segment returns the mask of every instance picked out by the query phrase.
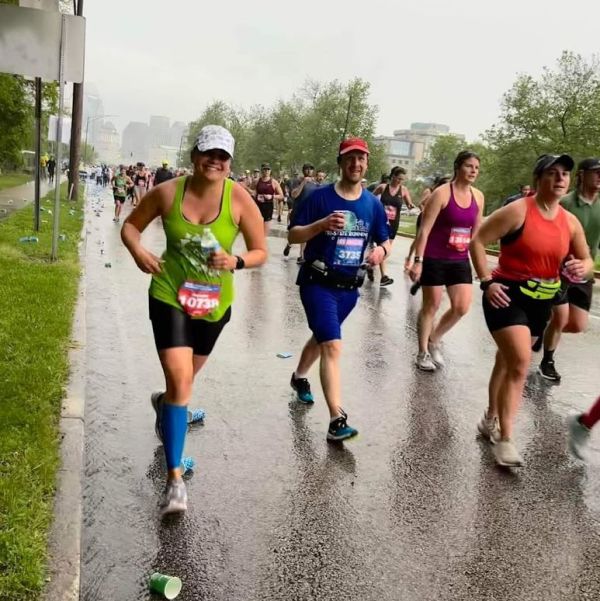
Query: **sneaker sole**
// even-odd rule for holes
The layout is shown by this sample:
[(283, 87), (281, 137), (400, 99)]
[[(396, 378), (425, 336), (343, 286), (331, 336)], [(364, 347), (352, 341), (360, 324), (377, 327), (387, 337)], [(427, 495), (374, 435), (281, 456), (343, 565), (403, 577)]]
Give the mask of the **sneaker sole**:
[(161, 510), (161, 517), (173, 514), (179, 513), (183, 513), (187, 511), (187, 504), (178, 504), (172, 505), (166, 507)]
[(354, 440), (358, 438), (359, 434), (357, 431), (356, 433), (343, 437), (335, 437), (328, 433), (326, 439), (330, 442), (341, 442), (350, 440)]
[(435, 372), (437, 368), (436, 367), (430, 368), (432, 367), (424, 367), (417, 364), (415, 364), (418, 369), (425, 372)]
[(537, 368), (537, 373), (545, 379), (552, 382), (557, 382), (557, 383), (561, 381), (561, 378), (554, 378), (544, 374), (540, 367)]
[(504, 462), (497, 459), (495, 459), (497, 464), (498, 465), (504, 467), (521, 467), (523, 466), (523, 462), (509, 463), (511, 462)]

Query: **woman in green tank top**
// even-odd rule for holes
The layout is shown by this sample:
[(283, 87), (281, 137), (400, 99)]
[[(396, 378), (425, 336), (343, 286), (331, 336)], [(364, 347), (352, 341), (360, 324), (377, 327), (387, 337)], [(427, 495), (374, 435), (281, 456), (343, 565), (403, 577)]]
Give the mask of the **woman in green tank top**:
[[(181, 475), (181, 463), (187, 423), (187, 406), (190, 400), (194, 377), (205, 363), (221, 331), (230, 318), (233, 298), (233, 270), (260, 266), (267, 260), (267, 247), (260, 213), (252, 198), (244, 188), (228, 178), (235, 143), (230, 133), (220, 126), (204, 126), (196, 140), (190, 156), (195, 169), (192, 176), (169, 180), (152, 189), (125, 221), (122, 230), (122, 240), (141, 270), (152, 275), (149, 293), (149, 308), (156, 346), (165, 376), (166, 391), (152, 394), (152, 405), (156, 413), (155, 429), (164, 446), (168, 472), (165, 496), (162, 505), (162, 514), (185, 511), (187, 507), (187, 495)], [(166, 237), (166, 249), (160, 259), (142, 245), (141, 234), (156, 217), (161, 217)], [(241, 230), (248, 250), (240, 256), (231, 255), (233, 242)]]

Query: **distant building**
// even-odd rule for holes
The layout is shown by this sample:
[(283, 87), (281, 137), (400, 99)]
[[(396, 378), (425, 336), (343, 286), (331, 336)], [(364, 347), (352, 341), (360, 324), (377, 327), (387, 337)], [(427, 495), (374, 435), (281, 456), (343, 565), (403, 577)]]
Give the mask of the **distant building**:
[(179, 149), (185, 150), (185, 141), (187, 137), (187, 124), (176, 120), (171, 126), (169, 117), (152, 115), (148, 124), (139, 122), (130, 122), (123, 131), (122, 154), (122, 161), (129, 164), (141, 161), (152, 167), (158, 167), (165, 159), (172, 166), (176, 166)]
[(122, 145), (121, 154), (123, 163), (128, 164), (133, 164), (141, 161), (147, 163), (149, 159), (149, 128), (148, 124), (140, 122), (130, 122), (124, 129), (122, 137)]
[[(395, 130), (392, 136), (379, 136), (373, 140), (384, 147), (388, 169), (398, 166), (406, 168), (408, 178), (412, 179), (415, 174), (415, 168), (426, 156), (429, 150), (437, 138), (441, 135), (447, 135), (451, 133), (447, 125), (431, 123), (411, 123), (411, 129)], [(462, 134), (451, 134), (457, 136), (464, 139)]]
[(94, 148), (99, 161), (111, 165), (117, 165), (120, 161), (120, 152), (121, 146), (119, 133), (112, 122), (104, 121), (98, 131), (97, 140)]
[(92, 82), (86, 82), (84, 89), (82, 124), (82, 138), (84, 142), (87, 135), (87, 143), (91, 146), (96, 147), (99, 140), (101, 127), (103, 123), (104, 107), (102, 99), (99, 94), (97, 87)]

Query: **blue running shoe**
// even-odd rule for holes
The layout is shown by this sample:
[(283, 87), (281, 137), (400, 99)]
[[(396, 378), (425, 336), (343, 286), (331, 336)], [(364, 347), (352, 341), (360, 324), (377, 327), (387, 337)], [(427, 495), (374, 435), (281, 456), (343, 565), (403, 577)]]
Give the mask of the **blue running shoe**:
[(330, 422), (326, 440), (339, 442), (350, 439), (358, 435), (358, 431), (347, 424), (347, 414), (340, 408), (341, 415), (337, 418)]
[(182, 475), (191, 470), (196, 466), (196, 464), (195, 460), (191, 457), (183, 457), (181, 463), (181, 471)]
[(187, 423), (190, 424), (201, 422), (204, 422), (205, 416), (205, 411), (199, 408), (195, 409), (188, 409), (187, 414)]
[(162, 403), (163, 392), (154, 392), (151, 396), (151, 403), (156, 415), (155, 420), (155, 432), (160, 441), (163, 442), (163, 439), (161, 427)]
[(297, 393), (299, 401), (306, 404), (314, 404), (314, 399), (311, 390), (309, 382), (306, 378), (296, 378), (294, 374), (292, 374), (290, 385)]

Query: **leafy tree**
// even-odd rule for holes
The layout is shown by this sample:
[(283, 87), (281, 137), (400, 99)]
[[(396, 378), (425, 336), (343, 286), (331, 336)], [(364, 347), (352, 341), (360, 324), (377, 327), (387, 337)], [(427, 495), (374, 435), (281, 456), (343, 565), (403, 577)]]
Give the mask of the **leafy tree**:
[[(370, 145), (371, 151), (369, 175), (377, 178), (385, 167), (384, 150), (373, 143), (378, 108), (368, 104), (369, 84), (357, 78), (346, 84), (335, 81), (326, 84), (310, 81), (290, 100), (279, 100), (273, 108), (256, 106), (247, 111), (233, 107), (222, 101), (217, 101), (208, 106), (199, 118), (190, 124), (189, 144), (190, 148), (199, 129), (206, 124), (217, 124), (228, 128), (236, 139), (236, 155), (234, 159), (234, 170), (252, 169), (264, 162), (270, 162), (275, 174), (288, 173), (298, 170), (304, 162), (310, 161), (318, 168), (324, 168), (330, 175), (337, 173), (336, 157), (339, 144), (345, 134), (364, 137)], [(348, 103), (351, 97), (350, 113), (348, 115)]]
[(427, 177), (433, 177), (452, 174), (454, 161), (459, 152), (468, 148), (468, 146), (462, 138), (452, 134), (440, 135), (431, 146), (425, 158), (417, 167), (417, 173), (422, 176)]
[(30, 138), (33, 125), (33, 114), (26, 83), (23, 77), (6, 74), (0, 74), (0, 166), (6, 169), (15, 169), (22, 164), (21, 150), (26, 149), (25, 141)]
[(570, 153), (576, 160), (598, 154), (598, 140), (600, 136), (600, 64), (597, 57), (587, 60), (580, 55), (565, 50), (558, 60), (554, 71), (546, 67), (538, 80), (527, 74), (520, 75), (511, 88), (503, 97), (500, 122), (485, 133), (484, 138), (490, 150), (486, 167), (485, 187), (487, 194), (497, 206), (509, 193), (516, 192), (519, 184), (530, 182), (533, 164), (539, 155), (545, 153)]

